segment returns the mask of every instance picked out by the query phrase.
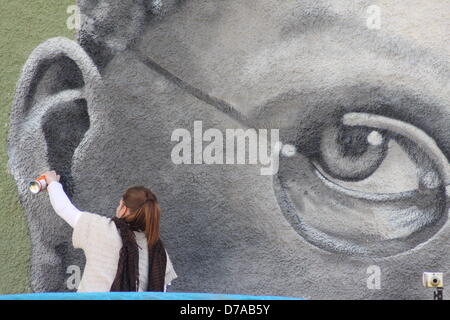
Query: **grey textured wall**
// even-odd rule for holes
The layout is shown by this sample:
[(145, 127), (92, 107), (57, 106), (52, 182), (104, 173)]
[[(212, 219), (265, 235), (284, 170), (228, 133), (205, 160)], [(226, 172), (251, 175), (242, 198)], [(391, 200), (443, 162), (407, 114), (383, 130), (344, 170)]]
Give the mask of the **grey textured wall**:
[[(421, 287), (422, 271), (446, 271), (450, 264), (448, 241), (449, 128), (450, 110), (448, 34), (450, 10), (442, 1), (414, 2), (413, 7), (389, 2), (345, 1), (121, 1), (79, 1), (81, 24), (77, 42), (53, 37), (34, 50), (26, 64), (18, 84), (11, 119), (9, 161), (27, 216), (32, 242), (32, 287), (34, 291), (66, 291), (67, 266), (83, 266), (83, 253), (71, 248), (71, 230), (52, 211), (46, 193), (34, 197), (25, 190), (28, 180), (50, 167), (62, 174), (65, 188), (78, 208), (111, 217), (125, 187), (138, 184), (149, 186), (159, 197), (163, 210), (162, 235), (179, 276), (170, 290), (183, 291), (283, 295), (317, 298), (429, 298), (432, 293)], [(260, 176), (261, 165), (175, 165), (172, 160), (172, 134), (178, 127), (193, 131), (194, 120), (201, 120), (204, 128), (216, 128), (223, 132), (233, 128), (279, 129), (282, 142), (297, 147), (294, 157), (280, 157), (280, 169), (275, 176)], [(375, 4), (381, 8), (381, 29), (370, 29), (366, 23), (369, 6)], [(379, 289), (368, 286), (374, 264), (381, 272)], [(427, 33), (418, 27), (427, 25)]]

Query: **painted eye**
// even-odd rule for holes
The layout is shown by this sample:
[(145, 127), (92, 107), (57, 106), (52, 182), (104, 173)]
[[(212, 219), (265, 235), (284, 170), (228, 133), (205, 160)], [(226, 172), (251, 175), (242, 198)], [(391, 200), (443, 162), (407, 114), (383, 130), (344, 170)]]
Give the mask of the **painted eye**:
[[(350, 191), (360, 192), (362, 197), (366, 194), (370, 195), (387, 193), (391, 194), (412, 191), (418, 189), (430, 189), (437, 188), (441, 182), (439, 172), (431, 159), (423, 149), (413, 141), (395, 132), (379, 128), (362, 126), (347, 126), (341, 123), (341, 126), (328, 128), (324, 130), (320, 144), (320, 155), (317, 160), (313, 162), (318, 172), (319, 176), (324, 178), (326, 183), (335, 184), (336, 188), (341, 187)], [(399, 128), (404, 128), (404, 124), (400, 124)]]
[(388, 142), (390, 139), (385, 132), (363, 127), (355, 127), (345, 126), (341, 124), (340, 126), (334, 126), (326, 128), (322, 133), (320, 144), (320, 151), (317, 166), (323, 168), (321, 172), (325, 171), (333, 178), (345, 181), (359, 181), (370, 177), (380, 166), (388, 154)]
[(303, 155), (300, 150), (293, 156), (280, 158), (280, 169), (275, 182), (275, 190), (285, 216), (304, 239), (318, 247), (328, 250), (360, 255), (387, 256), (408, 250), (429, 239), (447, 220), (447, 201), (446, 188), (450, 180), (448, 161), (431, 137), (419, 129), (405, 122), (376, 115), (360, 113), (349, 113), (344, 115), (341, 122), (323, 128), (319, 141), (319, 151), (312, 155)]

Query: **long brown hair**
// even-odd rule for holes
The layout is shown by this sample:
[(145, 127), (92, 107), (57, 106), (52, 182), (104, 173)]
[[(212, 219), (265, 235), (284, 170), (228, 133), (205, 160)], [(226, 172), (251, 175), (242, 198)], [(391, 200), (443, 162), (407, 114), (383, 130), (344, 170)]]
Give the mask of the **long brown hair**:
[(160, 207), (155, 196), (151, 190), (142, 186), (127, 188), (122, 198), (125, 205), (129, 210), (129, 214), (124, 217), (125, 221), (129, 223), (132, 229), (138, 231), (142, 231), (145, 233), (150, 249), (157, 242), (160, 237)]

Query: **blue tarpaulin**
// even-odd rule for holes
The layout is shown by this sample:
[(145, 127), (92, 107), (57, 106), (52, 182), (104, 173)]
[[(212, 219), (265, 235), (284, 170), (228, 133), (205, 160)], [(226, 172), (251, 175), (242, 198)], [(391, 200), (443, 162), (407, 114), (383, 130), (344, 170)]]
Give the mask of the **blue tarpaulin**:
[(0, 295), (0, 300), (303, 300), (299, 298), (274, 296), (258, 296), (246, 295), (224, 294), (197, 293), (165, 292), (103, 292), (101, 293), (34, 293), (22, 294)]

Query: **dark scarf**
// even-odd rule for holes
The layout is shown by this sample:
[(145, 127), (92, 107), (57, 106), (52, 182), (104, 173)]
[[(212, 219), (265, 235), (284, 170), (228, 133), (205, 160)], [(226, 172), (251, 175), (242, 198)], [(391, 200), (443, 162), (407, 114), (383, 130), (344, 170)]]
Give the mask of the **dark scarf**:
[[(139, 254), (138, 247), (135, 236), (133, 228), (123, 219), (115, 217), (110, 219), (115, 223), (121, 237), (123, 244), (120, 253), (117, 272), (110, 291), (133, 291), (135, 292), (139, 290)], [(164, 291), (164, 285), (166, 266), (167, 261), (166, 252), (162, 242), (159, 238), (152, 248), (148, 248), (148, 282), (147, 291)]]

